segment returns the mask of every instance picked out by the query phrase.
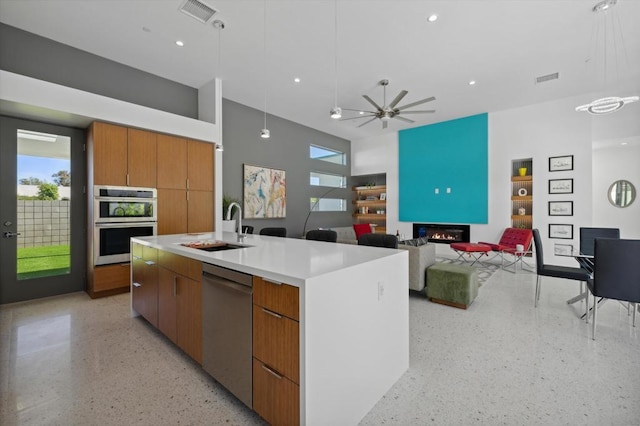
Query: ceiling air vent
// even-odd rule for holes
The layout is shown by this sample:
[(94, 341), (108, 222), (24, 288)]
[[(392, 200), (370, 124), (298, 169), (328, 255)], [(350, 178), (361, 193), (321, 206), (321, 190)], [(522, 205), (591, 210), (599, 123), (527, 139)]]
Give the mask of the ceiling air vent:
[(217, 11), (208, 5), (198, 0), (187, 0), (180, 6), (179, 10), (189, 16), (203, 23), (209, 22), (217, 12)]
[(555, 73), (546, 75), (538, 77), (535, 79), (535, 83), (538, 84), (557, 79), (559, 79), (559, 73), (557, 72)]

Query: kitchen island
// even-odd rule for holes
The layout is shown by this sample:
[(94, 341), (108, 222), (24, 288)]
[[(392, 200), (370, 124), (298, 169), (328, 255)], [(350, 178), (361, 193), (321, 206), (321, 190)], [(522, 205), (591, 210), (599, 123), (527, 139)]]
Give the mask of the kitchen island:
[[(357, 424), (409, 367), (408, 270), (408, 256), (407, 251), (274, 237), (249, 235), (240, 243), (236, 243), (236, 233), (212, 233), (193, 235), (181, 234), (131, 239), (133, 245), (152, 248), (158, 251), (252, 275), (261, 283), (278, 283), (295, 290), (298, 298), (297, 312), (289, 316), (299, 329), (296, 367), (295, 388), (299, 395), (299, 423), (310, 425), (338, 424), (343, 425)], [(182, 245), (214, 242), (241, 244), (243, 248), (210, 252)], [(254, 358), (254, 409), (261, 414), (255, 404), (262, 399), (256, 396), (256, 362)], [(259, 337), (254, 334), (254, 357)], [(254, 283), (254, 313), (257, 294)], [(209, 303), (203, 298), (202, 305)]]

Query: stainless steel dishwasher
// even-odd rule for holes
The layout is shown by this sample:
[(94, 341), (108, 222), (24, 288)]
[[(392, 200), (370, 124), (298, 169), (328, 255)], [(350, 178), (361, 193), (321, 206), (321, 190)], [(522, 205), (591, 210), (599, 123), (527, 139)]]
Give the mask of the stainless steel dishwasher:
[(208, 373), (250, 408), (252, 408), (252, 276), (225, 268), (203, 263), (202, 307), (203, 319), (203, 367)]

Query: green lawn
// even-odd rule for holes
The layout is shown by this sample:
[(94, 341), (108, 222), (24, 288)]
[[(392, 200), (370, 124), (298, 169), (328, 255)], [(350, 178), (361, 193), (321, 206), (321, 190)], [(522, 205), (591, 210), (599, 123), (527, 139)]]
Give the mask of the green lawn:
[(17, 257), (17, 271), (18, 279), (26, 279), (54, 275), (59, 275), (68, 273), (70, 269), (70, 245), (59, 245), (57, 246), (46, 246), (22, 248), (18, 248)]

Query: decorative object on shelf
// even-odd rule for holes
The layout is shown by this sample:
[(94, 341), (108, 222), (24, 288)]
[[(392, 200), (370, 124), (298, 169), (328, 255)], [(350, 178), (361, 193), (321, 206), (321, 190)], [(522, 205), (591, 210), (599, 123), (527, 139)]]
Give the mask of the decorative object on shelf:
[[(592, 12), (596, 14), (591, 40), (595, 42), (595, 58), (587, 58), (587, 63), (593, 63), (594, 72), (603, 72), (596, 77), (601, 80), (604, 90), (611, 90), (607, 85), (614, 87), (618, 85), (617, 81), (607, 81), (607, 73), (619, 80), (622, 69), (618, 67), (618, 56), (621, 55), (624, 63), (628, 63), (626, 59), (626, 50), (620, 20), (615, 13), (615, 6), (618, 0), (602, 0), (592, 8)], [(640, 99), (636, 94), (628, 97), (610, 96), (597, 99), (589, 103), (576, 107), (576, 111), (589, 113), (595, 115), (609, 114), (619, 110), (626, 104), (636, 102)], [(603, 57), (598, 57), (599, 52)], [(611, 39), (608, 41), (608, 34)], [(606, 18), (610, 18), (609, 23)]]
[(622, 208), (627, 207), (633, 203), (635, 199), (636, 195), (636, 190), (634, 185), (630, 182), (626, 180), (618, 180), (613, 183), (609, 188), (607, 193), (610, 203), (615, 206)]
[(519, 175), (520, 176), (526, 176), (527, 170), (527, 168), (526, 167), (522, 167), (518, 169)]
[(282, 170), (244, 164), (243, 197), (243, 210), (245, 219), (268, 218), (282, 218), (286, 217), (286, 172)]
[(529, 193), (528, 192), (526, 188), (520, 188), (518, 191), (518, 195), (521, 196), (525, 196)]
[(554, 253), (555, 255), (566, 256), (570, 256), (573, 252), (573, 245), (569, 244), (556, 244), (558, 243), (554, 244)]
[(548, 204), (548, 216), (573, 216), (573, 201), (549, 201)]
[(520, 207), (518, 210), (518, 214), (522, 216), (524, 216), (526, 213), (526, 209), (524, 207)]
[(549, 157), (549, 172), (560, 171), (566, 171), (573, 170), (573, 155), (567, 155), (563, 156)]
[(573, 194), (573, 179), (550, 179), (548, 187), (548, 194)]
[(386, 193), (381, 193), (380, 196), (379, 200), (380, 199), (382, 201), (386, 201)]
[(573, 224), (549, 224), (549, 238), (560, 239), (573, 239)]

